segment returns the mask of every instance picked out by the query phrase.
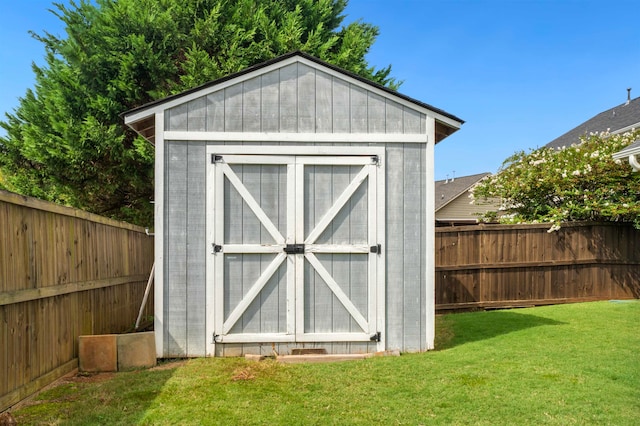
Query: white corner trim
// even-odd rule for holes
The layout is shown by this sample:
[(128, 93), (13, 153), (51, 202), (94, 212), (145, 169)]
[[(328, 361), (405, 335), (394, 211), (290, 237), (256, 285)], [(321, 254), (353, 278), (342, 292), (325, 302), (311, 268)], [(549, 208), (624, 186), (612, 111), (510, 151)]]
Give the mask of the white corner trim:
[[(164, 325), (164, 265), (163, 259), (164, 253), (164, 156), (165, 143), (162, 137), (162, 133), (156, 136), (155, 151), (155, 171), (154, 216), (154, 236), (155, 268), (154, 291), (154, 323), (156, 350), (158, 359), (164, 357), (164, 338), (165, 334)], [(155, 117), (156, 123), (160, 128), (164, 128), (164, 114), (160, 112)]]
[(640, 170), (640, 162), (638, 162), (638, 161), (635, 154), (630, 154), (628, 157), (629, 164), (630, 164), (633, 169), (634, 172), (639, 172)]
[(434, 161), (435, 131), (435, 119), (427, 117), (426, 128), (427, 135), (431, 137), (431, 142), (426, 145), (426, 162), (425, 166), (426, 192), (425, 218), (426, 222), (424, 225), (426, 230), (425, 253), (426, 259), (425, 264), (426, 268), (425, 273), (425, 331), (426, 349), (431, 350), (435, 349), (435, 211), (433, 207), (435, 196)]

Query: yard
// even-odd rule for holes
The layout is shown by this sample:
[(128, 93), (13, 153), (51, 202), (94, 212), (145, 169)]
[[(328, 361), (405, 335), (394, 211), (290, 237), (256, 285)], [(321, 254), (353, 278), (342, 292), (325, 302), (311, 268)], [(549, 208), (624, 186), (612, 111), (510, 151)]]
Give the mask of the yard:
[(632, 425), (640, 418), (640, 301), (611, 301), (448, 315), (437, 317), (436, 351), (432, 352), (330, 364), (282, 365), (269, 361), (257, 363), (235, 358), (166, 362), (152, 370), (67, 378), (13, 412), (19, 424), (372, 424), (601, 424)]

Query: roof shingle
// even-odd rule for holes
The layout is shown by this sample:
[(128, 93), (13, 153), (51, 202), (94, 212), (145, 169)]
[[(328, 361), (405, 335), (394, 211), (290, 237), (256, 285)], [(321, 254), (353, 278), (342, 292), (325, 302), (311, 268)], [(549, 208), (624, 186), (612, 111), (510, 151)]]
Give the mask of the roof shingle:
[(629, 103), (624, 103), (615, 107), (600, 113), (559, 137), (548, 143), (545, 147), (558, 148), (580, 142), (580, 137), (593, 132), (603, 132), (609, 130), (610, 133), (615, 133), (624, 130), (630, 129), (631, 126), (640, 127), (640, 97), (631, 100)]

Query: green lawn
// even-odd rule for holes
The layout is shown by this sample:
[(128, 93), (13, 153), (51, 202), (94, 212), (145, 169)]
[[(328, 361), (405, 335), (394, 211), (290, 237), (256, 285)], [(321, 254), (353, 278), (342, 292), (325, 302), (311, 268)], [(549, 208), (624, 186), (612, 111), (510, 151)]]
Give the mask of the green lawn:
[(560, 424), (634, 425), (640, 423), (640, 301), (611, 301), (510, 310), (447, 315), (437, 319), (438, 350), (433, 352), (328, 364), (282, 365), (270, 361), (257, 363), (238, 359), (196, 359), (186, 362), (164, 365), (164, 369), (119, 373), (107, 380), (73, 380), (41, 394), (35, 404), (14, 412), (19, 424), (265, 424), (269, 425), (328, 424), (410, 424), (477, 424), (481, 425)]

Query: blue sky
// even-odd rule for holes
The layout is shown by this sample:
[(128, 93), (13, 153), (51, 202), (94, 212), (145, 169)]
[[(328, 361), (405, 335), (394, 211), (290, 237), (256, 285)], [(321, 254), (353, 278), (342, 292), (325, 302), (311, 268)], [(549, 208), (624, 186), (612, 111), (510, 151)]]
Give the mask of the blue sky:
[[(403, 81), (400, 92), (449, 112), (465, 120), (462, 129), (436, 146), (436, 179), (496, 171), (505, 158), (519, 150), (527, 150), (541, 146), (600, 112), (626, 102), (627, 87), (632, 87), (631, 98), (640, 97), (640, 26), (637, 21), (640, 11), (640, 2), (633, 0), (492, 0), (349, 0), (345, 22), (361, 19), (379, 27), (380, 34), (367, 57), (371, 65), (378, 67), (392, 64), (392, 75)], [(44, 51), (40, 43), (29, 37), (28, 30), (63, 35), (60, 20), (46, 10), (52, 7), (49, 0), (25, 0), (17, 2), (3, 1), (0, 7), (3, 23), (0, 30), (0, 112), (12, 111), (18, 104), (18, 100), (33, 83), (32, 62), (42, 63)]]

